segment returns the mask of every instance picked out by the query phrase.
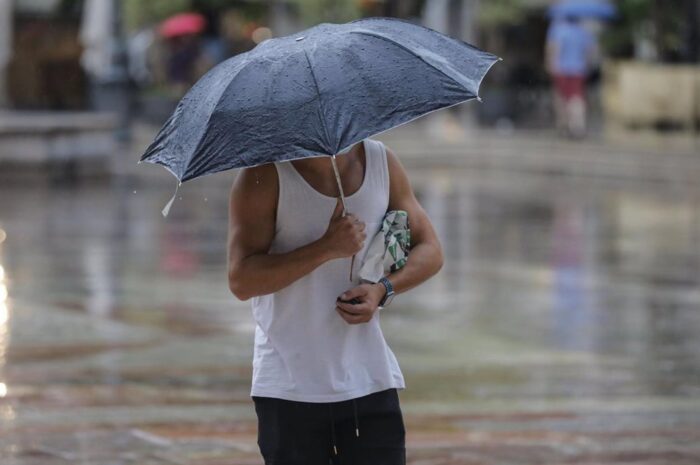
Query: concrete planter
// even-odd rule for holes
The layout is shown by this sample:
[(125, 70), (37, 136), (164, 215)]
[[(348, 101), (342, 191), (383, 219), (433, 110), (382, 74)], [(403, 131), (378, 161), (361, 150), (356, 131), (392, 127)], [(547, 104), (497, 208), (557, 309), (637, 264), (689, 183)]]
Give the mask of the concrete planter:
[(628, 61), (606, 62), (604, 66), (603, 95), (604, 110), (610, 122), (629, 127), (675, 127), (691, 129), (700, 121), (700, 66), (692, 65), (678, 65), (658, 64)]

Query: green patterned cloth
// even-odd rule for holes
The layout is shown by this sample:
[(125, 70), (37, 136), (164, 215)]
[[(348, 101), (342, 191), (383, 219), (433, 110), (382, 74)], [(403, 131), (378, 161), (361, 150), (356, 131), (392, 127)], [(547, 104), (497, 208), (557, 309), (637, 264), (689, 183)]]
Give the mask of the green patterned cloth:
[(366, 253), (358, 275), (361, 280), (367, 282), (378, 282), (382, 277), (403, 267), (407, 261), (410, 245), (410, 231), (407, 212), (400, 210), (391, 210), (386, 213), (379, 230), (372, 239)]

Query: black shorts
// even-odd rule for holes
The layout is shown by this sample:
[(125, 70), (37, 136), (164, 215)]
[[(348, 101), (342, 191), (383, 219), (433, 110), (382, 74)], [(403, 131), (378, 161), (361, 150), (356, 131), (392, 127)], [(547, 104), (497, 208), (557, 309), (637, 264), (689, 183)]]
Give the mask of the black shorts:
[[(258, 418), (258, 444), (266, 465), (406, 465), (405, 430), (397, 389), (392, 388), (364, 396), (349, 400), (325, 403), (304, 402), (268, 397), (252, 396)], [(356, 436), (356, 421), (360, 435)]]

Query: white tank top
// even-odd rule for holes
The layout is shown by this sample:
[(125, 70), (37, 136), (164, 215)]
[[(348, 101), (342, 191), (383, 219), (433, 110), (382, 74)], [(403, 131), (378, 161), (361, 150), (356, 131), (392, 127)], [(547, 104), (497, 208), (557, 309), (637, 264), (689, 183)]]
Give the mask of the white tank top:
[[(380, 327), (380, 309), (368, 323), (348, 324), (335, 310), (335, 300), (341, 293), (357, 284), (357, 277), (350, 281), (350, 257), (328, 261), (290, 285), (276, 292), (252, 298), (252, 311), (256, 323), (251, 395), (309, 402), (333, 402), (347, 400), (390, 388), (405, 389), (405, 382), (396, 358), (386, 342)], [(321, 193), (311, 187), (290, 162), (275, 163), (279, 180), (279, 192), (275, 234), (270, 253), (285, 253), (317, 240), (325, 233), (337, 199)], [(364, 247), (356, 256), (353, 275), (359, 268), (373, 233), (378, 231), (389, 202), (389, 178), (385, 147), (380, 141), (365, 138), (366, 168), (361, 188), (346, 198), (347, 210), (366, 223), (367, 239)]]

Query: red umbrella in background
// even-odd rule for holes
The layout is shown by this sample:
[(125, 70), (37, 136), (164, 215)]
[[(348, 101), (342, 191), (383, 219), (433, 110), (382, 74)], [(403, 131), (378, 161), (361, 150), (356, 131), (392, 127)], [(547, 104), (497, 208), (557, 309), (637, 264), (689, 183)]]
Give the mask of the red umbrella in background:
[(163, 21), (159, 28), (159, 32), (162, 37), (167, 38), (199, 33), (203, 31), (206, 25), (206, 19), (201, 14), (195, 13), (182, 13), (173, 16)]

